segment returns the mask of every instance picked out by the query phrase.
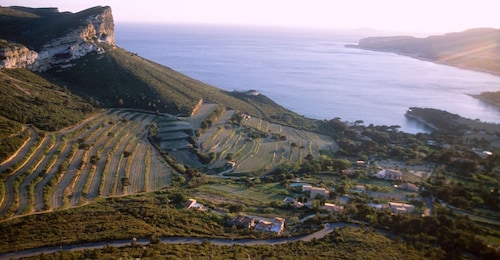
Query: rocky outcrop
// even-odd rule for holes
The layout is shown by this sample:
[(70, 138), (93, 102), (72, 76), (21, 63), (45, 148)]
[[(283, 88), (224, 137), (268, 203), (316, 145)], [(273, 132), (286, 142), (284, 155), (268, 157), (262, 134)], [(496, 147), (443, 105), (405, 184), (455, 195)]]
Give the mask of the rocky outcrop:
[(26, 47), (20, 44), (8, 42), (4, 40), (0, 40), (0, 67), (7, 68), (26, 68), (31, 65), (35, 63), (35, 62), (38, 57), (38, 53), (34, 51), (30, 50)]
[(82, 19), (81, 25), (72, 30), (63, 36), (53, 39), (42, 45), (39, 51), (29, 50), (27, 47), (17, 43), (2, 41), (0, 44), (0, 67), (9, 68), (27, 68), (34, 71), (45, 71), (54, 67), (67, 67), (72, 66), (71, 62), (82, 57), (91, 52), (101, 53), (105, 50), (101, 47), (103, 43), (111, 46), (115, 46), (114, 37), (114, 26), (112, 14), (110, 7), (93, 7), (91, 13), (87, 10), (79, 13), (84, 13), (89, 12), (89, 16), (85, 19)]

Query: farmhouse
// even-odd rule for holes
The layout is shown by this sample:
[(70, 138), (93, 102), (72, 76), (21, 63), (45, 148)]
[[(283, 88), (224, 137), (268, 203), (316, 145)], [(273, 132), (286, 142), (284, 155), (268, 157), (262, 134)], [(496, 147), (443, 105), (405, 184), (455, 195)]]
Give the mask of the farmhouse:
[(376, 176), (379, 178), (385, 179), (388, 180), (402, 180), (403, 178), (403, 176), (401, 172), (399, 171), (386, 169), (382, 169), (382, 170), (378, 172)]
[(280, 234), (282, 233), (284, 229), (285, 219), (283, 218), (276, 217), (271, 221), (262, 221), (258, 222), (255, 226), (255, 230), (257, 230), (269, 232), (274, 232)]
[(323, 188), (317, 187), (313, 187), (310, 185), (303, 185), (302, 187), (302, 191), (305, 192), (310, 192), (310, 198), (312, 199), (316, 198), (317, 195), (327, 198), (329, 195), (329, 190)]

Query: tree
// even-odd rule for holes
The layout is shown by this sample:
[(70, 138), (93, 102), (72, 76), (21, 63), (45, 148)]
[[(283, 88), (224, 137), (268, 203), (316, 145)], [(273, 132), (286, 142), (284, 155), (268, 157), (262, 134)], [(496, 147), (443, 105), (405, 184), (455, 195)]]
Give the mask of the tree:
[(228, 153), (225, 157), (225, 160), (230, 161), (234, 160), (233, 159), (233, 154), (232, 153)]
[(334, 169), (336, 169), (339, 173), (346, 169), (350, 168), (351, 166), (351, 162), (349, 160), (345, 159), (334, 159), (333, 161), (333, 165)]

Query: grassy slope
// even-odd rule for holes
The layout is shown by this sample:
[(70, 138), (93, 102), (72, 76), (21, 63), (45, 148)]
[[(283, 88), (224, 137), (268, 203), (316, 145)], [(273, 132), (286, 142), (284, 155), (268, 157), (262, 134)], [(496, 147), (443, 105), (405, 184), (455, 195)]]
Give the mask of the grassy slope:
[(90, 54), (76, 62), (75, 66), (62, 71), (50, 71), (46, 73), (52, 80), (57, 81), (62, 85), (66, 85), (71, 90), (80, 95), (95, 98), (104, 106), (117, 107), (132, 107), (178, 114), (185, 108), (190, 111), (201, 97), (206, 101), (221, 104), (234, 109), (271, 120), (300, 125), (313, 129), (315, 125), (313, 120), (306, 119), (280, 106), (271, 100), (264, 96), (251, 97), (235, 93), (230, 93), (188, 77), (169, 68), (145, 59), (118, 47), (114, 48), (108, 48), (104, 55)]
[(0, 95), (3, 99), (0, 103), (0, 115), (17, 122), (25, 124), (31, 124), (38, 128), (45, 130), (55, 130), (80, 122), (89, 113), (95, 110), (91, 105), (80, 98), (70, 93), (63, 88), (50, 82), (36, 74), (24, 69), (9, 69), (7, 70), (0, 70)]
[(23, 143), (27, 138), (27, 130), (26, 133), (22, 131), (22, 125), (17, 122), (8, 119), (0, 115), (0, 162), (2, 162), (14, 153)]

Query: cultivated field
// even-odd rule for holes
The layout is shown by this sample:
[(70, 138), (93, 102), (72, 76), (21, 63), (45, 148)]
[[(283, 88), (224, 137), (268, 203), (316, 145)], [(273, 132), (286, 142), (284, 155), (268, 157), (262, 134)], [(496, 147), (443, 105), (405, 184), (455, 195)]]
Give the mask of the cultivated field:
[(0, 163), (0, 178), (2, 187), (0, 194), (0, 218), (7, 218), (15, 216), (85, 204), (97, 197), (106, 196), (116, 196), (158, 190), (170, 184), (171, 169), (147, 139), (148, 129), (156, 115), (129, 110), (107, 110), (88, 119), (76, 126), (53, 133), (47, 133), (41, 136), (31, 129), (29, 140), (19, 150), (16, 155), (4, 162)]
[[(173, 170), (147, 139), (150, 126), (155, 122), (160, 140), (159, 146), (177, 161), (191, 167), (200, 168), (204, 167), (191, 149), (190, 139), (203, 120), (216, 106), (208, 104), (203, 106), (197, 114), (190, 118), (177, 119), (173, 116), (157, 116), (153, 114), (137, 111), (121, 109), (108, 110), (92, 117), (75, 126), (57, 132), (40, 134), (29, 128), (30, 136), (13, 157), (0, 164), (0, 218), (5, 218), (86, 204), (98, 197), (118, 196), (158, 190), (170, 184), (170, 177)], [(235, 114), (234, 110), (227, 110), (198, 138), (200, 152), (207, 154), (211, 153), (215, 154), (215, 161), (208, 166), (208, 170), (219, 172), (226, 170), (227, 156), (231, 155), (236, 164), (231, 170), (234, 174), (264, 174), (283, 164), (302, 163), (304, 157), (310, 154), (317, 158), (322, 151), (337, 151), (337, 146), (330, 137), (273, 123), (257, 118), (246, 119), (240, 126), (228, 123)], [(251, 134), (257, 132), (264, 133), (268, 136), (251, 138)]]
[[(251, 118), (244, 120), (241, 126), (228, 125), (228, 121), (236, 112), (229, 109), (207, 130), (199, 137), (200, 149), (203, 153), (208, 153), (212, 152), (216, 154), (216, 161), (208, 168), (213, 169), (222, 169), (227, 162), (226, 157), (231, 154), (235, 164), (232, 171), (237, 174), (249, 173), (252, 174), (264, 174), (274, 169), (281, 164), (293, 165), (295, 163), (302, 163), (303, 159), (309, 154), (316, 158), (319, 158), (321, 152), (335, 152), (338, 148), (336, 144), (332, 138), (327, 136), (291, 127), (273, 123), (257, 118)], [(268, 137), (250, 138), (251, 133), (256, 131), (266, 133)]]

